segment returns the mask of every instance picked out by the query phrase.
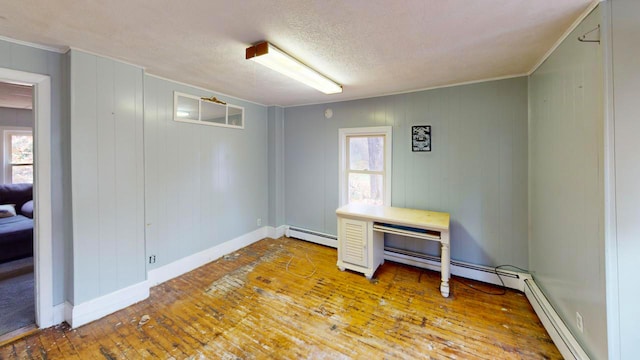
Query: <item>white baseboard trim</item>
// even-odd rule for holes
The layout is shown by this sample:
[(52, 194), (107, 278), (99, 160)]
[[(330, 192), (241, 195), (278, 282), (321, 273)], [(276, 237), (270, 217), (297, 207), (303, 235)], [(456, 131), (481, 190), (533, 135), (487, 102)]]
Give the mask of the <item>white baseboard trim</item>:
[(69, 324), (72, 324), (69, 322), (72, 317), (73, 309), (73, 305), (67, 301), (64, 303), (64, 307), (63, 309), (64, 313), (64, 317), (65, 321)]
[(271, 226), (267, 226), (267, 236), (272, 239), (277, 239), (285, 235), (287, 227), (286, 225), (282, 225), (276, 228)]
[[(269, 227), (265, 226), (254, 231), (223, 243), (157, 268), (148, 272), (148, 281), (150, 286), (155, 286), (169, 280), (193, 270), (225, 255), (231, 253), (265, 238), (269, 235), (270, 231)], [(274, 229), (274, 237), (276, 230)]]
[(326, 246), (330, 247), (337, 248), (338, 243), (337, 242), (336, 236), (323, 233), (295, 227), (290, 226), (286, 226), (285, 236), (303, 240)]
[(68, 302), (64, 302), (53, 307), (53, 322), (52, 326), (58, 325), (65, 321), (67, 317), (65, 316), (67, 307), (71, 306)]
[(65, 304), (65, 321), (73, 328), (75, 328), (101, 318), (107, 315), (143, 300), (149, 297), (149, 285), (147, 281), (141, 282), (89, 301), (76, 305)]
[(66, 321), (72, 328), (76, 328), (143, 300), (149, 297), (149, 288), (195, 269), (227, 254), (231, 253), (267, 237), (277, 238), (283, 236), (287, 226), (281, 226), (277, 228), (264, 226), (254, 231), (192, 255), (186, 257), (148, 272), (148, 280), (142, 282), (86, 302), (76, 305), (65, 302), (54, 307), (54, 321), (56, 325)]
[(588, 360), (590, 359), (582, 347), (570, 331), (533, 279), (526, 279), (524, 292), (531, 305), (560, 352), (565, 359)]

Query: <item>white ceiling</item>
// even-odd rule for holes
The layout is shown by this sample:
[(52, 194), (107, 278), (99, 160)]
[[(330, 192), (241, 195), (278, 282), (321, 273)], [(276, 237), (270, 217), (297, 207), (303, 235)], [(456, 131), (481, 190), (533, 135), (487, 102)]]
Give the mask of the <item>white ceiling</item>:
[[(0, 35), (15, 39), (64, 49), (69, 46), (122, 60), (145, 67), (148, 73), (194, 85), (263, 104), (285, 106), (369, 97), (473, 81), (525, 74), (531, 70), (577, 18), (589, 7), (592, 0), (319, 0), (246, 0), (226, 1), (204, 0), (179, 1), (171, 0), (114, 0), (102, 1), (68, 0), (45, 1), (29, 0), (0, 0)], [(344, 93), (336, 95), (326, 95), (298, 83), (252, 61), (245, 60), (245, 47), (266, 39), (344, 86)]]
[(20, 85), (0, 82), (0, 107), (10, 108), (27, 109), (32, 109), (32, 87), (30, 86)]

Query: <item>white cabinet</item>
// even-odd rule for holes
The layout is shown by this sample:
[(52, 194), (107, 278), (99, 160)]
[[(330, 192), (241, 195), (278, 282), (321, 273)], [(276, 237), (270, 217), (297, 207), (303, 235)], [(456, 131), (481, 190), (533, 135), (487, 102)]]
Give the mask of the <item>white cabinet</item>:
[(370, 280), (378, 266), (384, 262), (383, 257), (383, 234), (373, 231), (372, 222), (350, 218), (338, 217), (338, 261), (337, 265), (341, 270), (350, 269), (362, 273)]

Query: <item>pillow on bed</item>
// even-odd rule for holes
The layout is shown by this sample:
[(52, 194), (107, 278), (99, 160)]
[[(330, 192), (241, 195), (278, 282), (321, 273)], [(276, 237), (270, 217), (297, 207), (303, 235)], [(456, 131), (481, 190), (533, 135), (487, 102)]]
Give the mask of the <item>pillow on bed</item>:
[(0, 218), (5, 218), (9, 217), (16, 216), (15, 204), (6, 204), (4, 205), (0, 205)]
[(31, 200), (23, 204), (22, 208), (20, 209), (20, 213), (23, 215), (32, 219), (33, 217), (33, 200)]

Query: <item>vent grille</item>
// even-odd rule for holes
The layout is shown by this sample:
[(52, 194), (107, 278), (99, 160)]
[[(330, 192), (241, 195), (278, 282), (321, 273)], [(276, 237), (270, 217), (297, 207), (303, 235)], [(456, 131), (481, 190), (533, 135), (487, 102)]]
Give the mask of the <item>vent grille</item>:
[(343, 255), (343, 261), (366, 267), (367, 262), (366, 253), (367, 255), (366, 246), (366, 222), (346, 220), (343, 223), (344, 241), (342, 245)]

